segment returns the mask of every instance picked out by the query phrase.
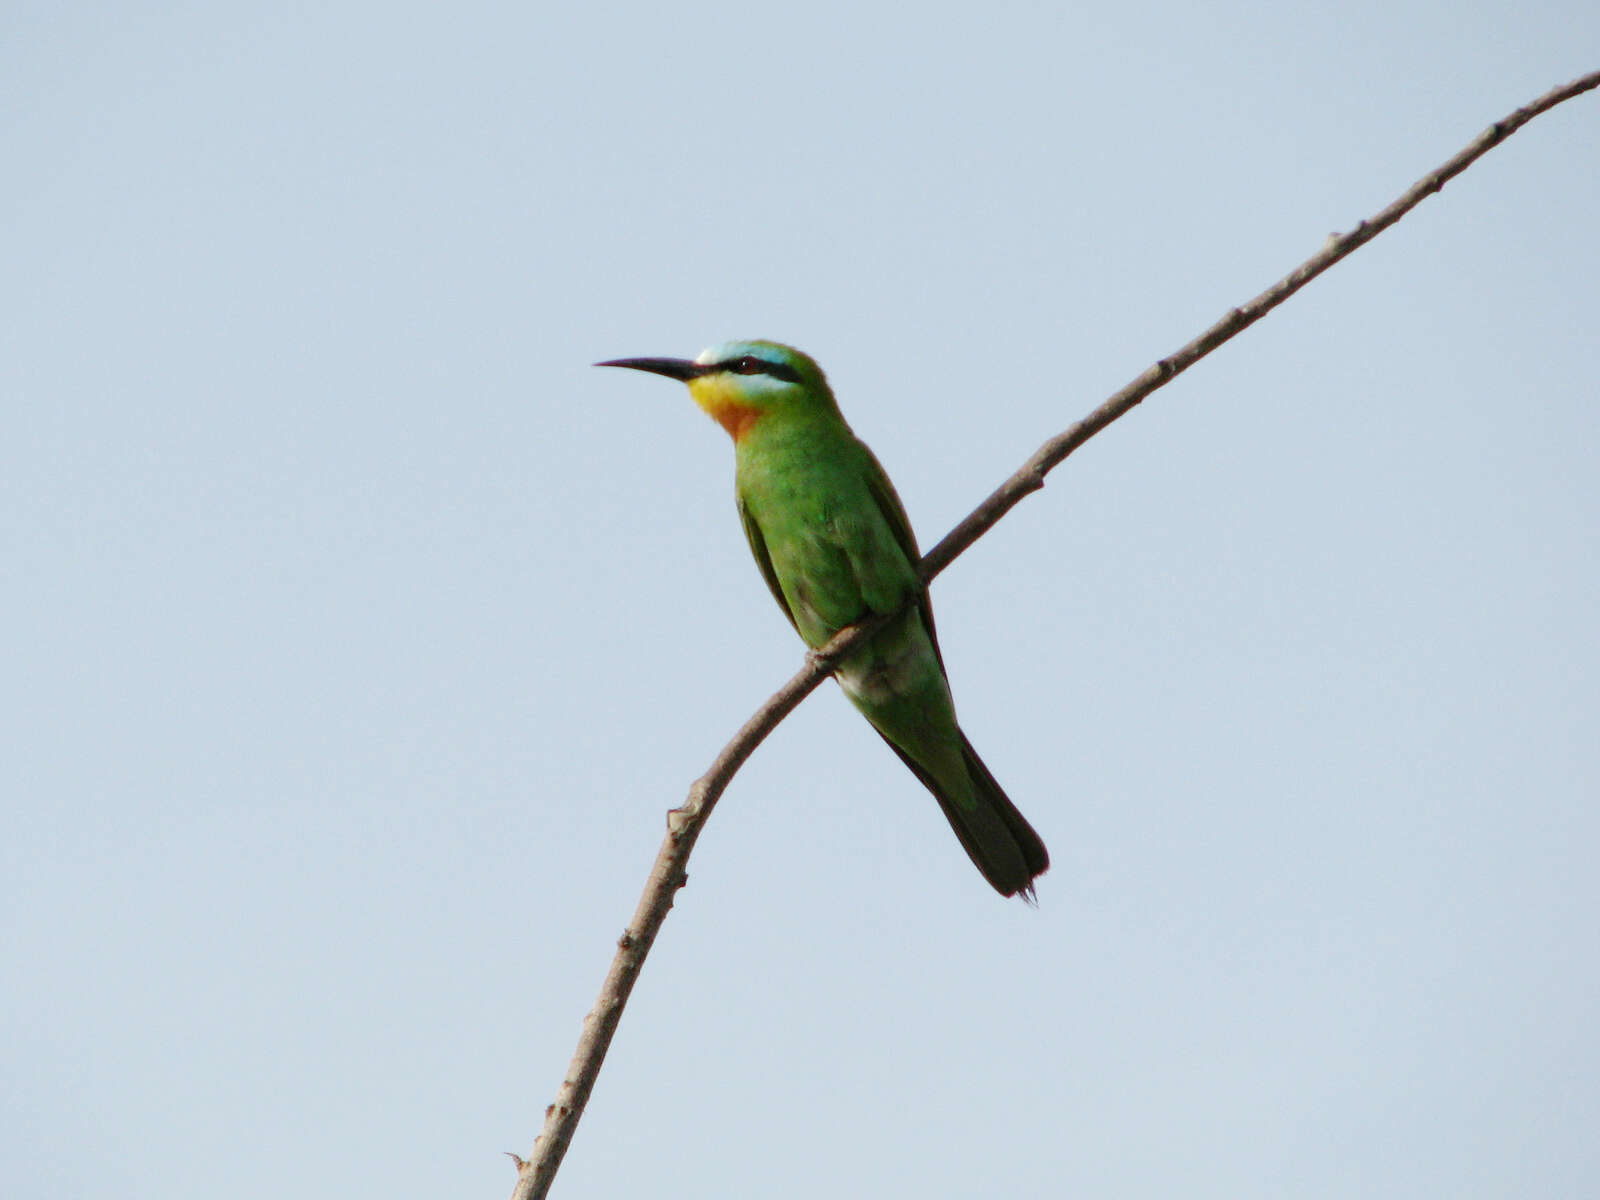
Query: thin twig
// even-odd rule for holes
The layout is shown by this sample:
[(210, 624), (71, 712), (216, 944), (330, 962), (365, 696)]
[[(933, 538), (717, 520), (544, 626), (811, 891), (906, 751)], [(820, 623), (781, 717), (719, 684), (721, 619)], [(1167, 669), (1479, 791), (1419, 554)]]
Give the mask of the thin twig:
[[(685, 877), (687, 861), (710, 813), (735, 773), (761, 742), (830, 673), (837, 662), (889, 618), (881, 617), (844, 629), (820, 650), (807, 655), (806, 665), (758, 709), (720, 753), (708, 771), (691, 786), (685, 806), (670, 813), (667, 832), (632, 921), (623, 934), (595, 1008), (587, 1015), (577, 1049), (529, 1161), (515, 1158), (520, 1176), (511, 1200), (543, 1200), (568, 1147), (638, 974)], [(1050, 440), (924, 557), (920, 571), (930, 581), (1027, 495), (1044, 487), (1045, 476), (1088, 439), (1131, 410), (1147, 396), (1254, 323), (1329, 268), (1378, 235), (1533, 118), (1564, 101), (1600, 86), (1600, 72), (1594, 72), (1553, 90), (1488, 128), (1463, 150), (1417, 182), (1390, 205), (1348, 233), (1329, 237), (1322, 250), (1250, 301), (1234, 310), (1172, 355), (1158, 361), (1087, 416)]]

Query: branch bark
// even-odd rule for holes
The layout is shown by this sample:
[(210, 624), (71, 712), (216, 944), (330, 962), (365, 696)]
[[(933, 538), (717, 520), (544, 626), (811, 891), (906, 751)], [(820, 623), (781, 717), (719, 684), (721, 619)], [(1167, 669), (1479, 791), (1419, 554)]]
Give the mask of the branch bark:
[[(758, 709), (719, 754), (709, 770), (691, 785), (684, 806), (668, 813), (668, 829), (631, 922), (622, 935), (596, 1005), (586, 1017), (576, 1052), (528, 1161), (514, 1155), (519, 1178), (511, 1200), (544, 1200), (584, 1109), (634, 983), (680, 888), (685, 883), (688, 859), (709, 815), (736, 772), (765, 738), (833, 670), (833, 666), (889, 619), (882, 617), (844, 629), (819, 651), (808, 654), (804, 667)], [(1464, 149), (1410, 187), (1392, 203), (1347, 233), (1331, 235), (1319, 252), (1168, 357), (1160, 359), (1082, 419), (1048, 441), (927, 554), (920, 565), (924, 579), (931, 580), (1028, 495), (1043, 488), (1045, 477), (1077, 448), (1192, 365), (1249, 327), (1328, 269), (1396, 223), (1431, 194), (1538, 115), (1600, 85), (1599, 70), (1554, 89), (1489, 127)]]

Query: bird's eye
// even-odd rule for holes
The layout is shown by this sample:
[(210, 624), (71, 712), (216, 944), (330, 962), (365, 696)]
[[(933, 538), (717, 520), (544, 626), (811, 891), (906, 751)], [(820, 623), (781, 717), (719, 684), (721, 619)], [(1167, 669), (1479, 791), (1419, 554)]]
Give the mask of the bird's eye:
[(759, 374), (766, 370), (767, 364), (753, 356), (744, 356), (734, 361), (731, 365), (731, 369), (736, 373), (747, 375)]

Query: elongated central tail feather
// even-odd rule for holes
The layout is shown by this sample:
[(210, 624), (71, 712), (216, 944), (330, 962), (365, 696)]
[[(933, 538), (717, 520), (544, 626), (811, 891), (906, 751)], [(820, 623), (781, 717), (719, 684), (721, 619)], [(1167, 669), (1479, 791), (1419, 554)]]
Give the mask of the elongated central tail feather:
[(963, 754), (973, 786), (976, 808), (970, 810), (951, 803), (941, 793), (935, 792), (943, 810), (966, 851), (988, 881), (1005, 896), (1020, 894), (1031, 903), (1034, 898), (1033, 880), (1049, 869), (1049, 854), (1041, 838), (1014, 805), (962, 733)]
[(960, 734), (963, 757), (972, 790), (965, 796), (955, 795), (880, 730), (880, 735), (939, 802), (942, 811), (973, 863), (998, 892), (1007, 897), (1019, 894), (1030, 903), (1034, 900), (1033, 880), (1049, 869), (1049, 854), (1041, 838), (1014, 805), (970, 744), (964, 733)]

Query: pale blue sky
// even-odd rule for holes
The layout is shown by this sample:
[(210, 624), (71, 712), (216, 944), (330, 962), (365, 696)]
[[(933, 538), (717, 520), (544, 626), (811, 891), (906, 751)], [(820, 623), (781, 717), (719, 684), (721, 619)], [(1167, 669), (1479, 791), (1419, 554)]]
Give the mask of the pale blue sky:
[[(0, 26), (0, 397), (3, 1045), (0, 1171), (8, 1197), (503, 1196), (543, 1117), (675, 802), (801, 652), (750, 563), (731, 501), (730, 448), (677, 386), (587, 364), (763, 335), (813, 352), (931, 544), (1047, 436), (1393, 196), (1511, 109), (1600, 63), (1600, 9), (1586, 0), (1508, 5), (1390, 0), (1381, 4), (825, 6), (10, 5)], [(1368, 248), (1083, 450), (935, 586), (943, 645), (966, 730), (1053, 851), (1036, 912), (988, 890), (917, 783), (828, 685), (758, 752), (721, 804), (624, 1022), (556, 1196), (1512, 1197), (1593, 1195), (1600, 1186), (1599, 884), (1600, 472), (1595, 469), (1600, 98), (1546, 115)]]

